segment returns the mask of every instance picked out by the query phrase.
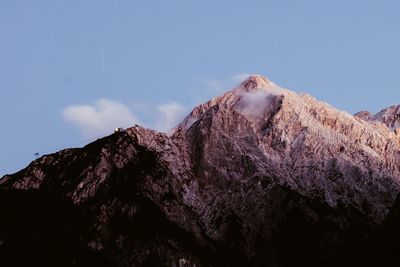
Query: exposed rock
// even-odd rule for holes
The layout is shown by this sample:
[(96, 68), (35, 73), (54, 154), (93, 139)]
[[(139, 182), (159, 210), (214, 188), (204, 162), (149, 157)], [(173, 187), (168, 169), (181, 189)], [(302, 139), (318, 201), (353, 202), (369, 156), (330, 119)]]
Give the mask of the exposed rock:
[[(399, 122), (398, 109), (392, 107), (375, 115), (365, 112), (353, 116), (320, 102), (308, 95), (295, 93), (279, 87), (262, 76), (253, 75), (236, 88), (197, 107), (179, 124), (171, 136), (136, 126), (99, 140), (81, 149), (70, 149), (40, 158), (18, 173), (0, 179), (0, 211), (6, 219), (0, 222), (0, 254), (4, 262), (59, 265), (148, 266), (332, 266), (349, 264), (358, 259), (362, 250), (373, 244), (389, 226), (396, 214), (400, 177), (400, 137), (392, 129)], [(63, 248), (65, 244), (74, 246), (72, 251)], [(374, 261), (365, 255), (365, 263)], [(16, 257), (23, 253), (27, 257)]]
[(380, 122), (386, 125), (391, 131), (395, 131), (400, 128), (400, 105), (393, 105), (381, 111), (374, 115), (373, 115), (367, 111), (363, 111), (356, 114), (354, 115), (370, 122)]
[(373, 115), (368, 111), (361, 111), (357, 113), (356, 112), (355, 116), (360, 118), (366, 121), (371, 121), (373, 117)]

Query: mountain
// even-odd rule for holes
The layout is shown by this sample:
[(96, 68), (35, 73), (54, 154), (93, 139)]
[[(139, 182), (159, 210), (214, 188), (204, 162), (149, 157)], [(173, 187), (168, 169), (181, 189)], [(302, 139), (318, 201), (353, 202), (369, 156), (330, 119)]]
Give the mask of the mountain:
[(395, 245), (400, 233), (396, 226), (400, 220), (400, 202), (397, 198), (400, 188), (400, 150), (399, 107), (391, 107), (375, 115), (365, 112), (353, 115), (340, 111), (305, 94), (298, 94), (280, 87), (260, 75), (252, 75), (233, 90), (196, 107), (169, 135), (136, 126), (100, 139), (80, 149), (69, 149), (41, 157), (19, 172), (12, 175), (7, 175), (0, 180), (0, 260), (3, 265), (60, 266), (323, 266), (384, 264), (394, 258)]
[(381, 111), (374, 115), (367, 111), (363, 111), (356, 114), (355, 115), (367, 121), (372, 122), (380, 122), (385, 124), (390, 130), (395, 131), (400, 128), (400, 105), (394, 105)]

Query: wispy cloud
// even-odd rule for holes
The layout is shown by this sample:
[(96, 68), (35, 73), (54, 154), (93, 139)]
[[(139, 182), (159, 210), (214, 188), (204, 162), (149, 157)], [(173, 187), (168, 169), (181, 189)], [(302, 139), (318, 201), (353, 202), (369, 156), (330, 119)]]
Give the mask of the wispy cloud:
[(127, 127), (139, 122), (138, 118), (134, 115), (128, 107), (116, 101), (105, 99), (97, 100), (93, 105), (75, 105), (65, 108), (62, 115), (65, 120), (77, 126), (85, 137), (92, 137), (106, 133), (117, 127)]
[(180, 104), (176, 102), (171, 102), (166, 104), (162, 104), (157, 106), (158, 116), (155, 128), (160, 131), (167, 132), (173, 128), (175, 126), (184, 118), (186, 110), (186, 108)]
[(267, 114), (270, 114), (275, 109), (276, 105), (277, 97), (281, 95), (282, 93), (281, 89), (275, 88), (267, 91), (263, 90), (254, 90), (249, 92), (245, 92), (239, 95), (241, 96), (239, 108), (240, 108), (242, 113), (248, 118), (253, 119), (258, 119), (263, 117)]
[[(82, 134), (87, 137), (93, 137), (106, 134), (118, 127), (129, 127), (138, 124), (163, 132), (167, 132), (177, 125), (183, 119), (185, 115), (189, 111), (187, 107), (179, 103), (172, 101), (166, 103), (154, 104), (137, 103), (129, 106), (117, 101), (106, 99), (101, 99), (93, 103), (95, 104), (75, 105), (69, 106), (65, 108), (62, 114), (63, 118), (68, 122), (78, 127)], [(209, 80), (205, 86), (208, 92), (205, 96), (200, 99), (199, 103), (224, 92), (236, 86), (250, 75), (246, 73), (229, 76), (225, 79), (217, 80)], [(256, 108), (259, 104), (255, 104)]]
[(258, 91), (248, 92), (241, 95), (242, 108), (243, 108), (242, 112), (246, 115), (252, 117), (260, 117), (269, 103), (268, 98), (272, 95), (268, 92), (260, 90), (259, 90)]
[(206, 88), (214, 93), (218, 93), (218, 94), (226, 91), (236, 86), (250, 76), (250, 74), (246, 73), (240, 73), (233, 75), (229, 76), (224, 79), (219, 79), (209, 80), (207, 83)]
[(238, 74), (231, 76), (232, 80), (237, 83), (243, 82), (246, 79), (250, 76), (252, 75), (248, 73), (241, 73), (239, 74)]
[[(179, 123), (184, 116), (187, 110), (184, 106), (176, 102), (170, 102), (157, 105), (142, 104), (140, 107), (141, 114), (148, 119), (142, 120), (132, 111), (139, 109), (136, 105), (132, 108), (122, 103), (107, 99), (101, 99), (90, 105), (73, 105), (65, 108), (62, 115), (64, 119), (79, 128), (80, 132), (86, 137), (92, 137), (106, 134), (118, 127), (122, 127), (126, 128), (138, 124), (164, 132), (167, 132)], [(147, 121), (147, 123), (143, 123), (143, 121)]]

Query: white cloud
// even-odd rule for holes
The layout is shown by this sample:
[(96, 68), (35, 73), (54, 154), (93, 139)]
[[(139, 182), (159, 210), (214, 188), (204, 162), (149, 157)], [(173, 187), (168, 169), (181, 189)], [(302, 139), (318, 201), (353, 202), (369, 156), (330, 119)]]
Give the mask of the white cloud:
[(94, 105), (77, 105), (66, 107), (63, 113), (63, 117), (65, 120), (74, 124), (78, 127), (84, 136), (88, 137), (92, 137), (101, 135), (111, 131), (117, 127), (128, 127), (139, 121), (127, 106), (115, 101), (104, 99), (96, 101)]
[(272, 103), (275, 101), (275, 97), (280, 95), (281, 93), (278, 88), (275, 90), (266, 91), (262, 90), (255, 90), (250, 92), (246, 92), (241, 94), (240, 107), (241, 111), (245, 116), (249, 118), (258, 119), (263, 117), (267, 114), (271, 113), (276, 106)]
[(183, 118), (185, 114), (186, 110), (186, 108), (180, 104), (176, 102), (170, 102), (170, 103), (158, 105), (157, 108), (158, 113), (155, 128), (160, 131), (167, 132), (177, 125)]
[[(128, 128), (135, 124), (139, 124), (145, 127), (149, 127), (164, 132), (168, 132), (182, 120), (185, 115), (186, 109), (184, 106), (176, 102), (171, 102), (154, 106), (154, 105), (145, 104), (135, 105), (131, 108), (119, 102), (106, 99), (97, 100), (93, 105), (73, 105), (65, 108), (62, 115), (64, 119), (78, 127), (82, 134), (86, 137), (95, 137), (109, 133), (114, 129), (118, 127)], [(138, 111), (147, 120), (140, 120), (131, 109)], [(147, 122), (144, 126), (143, 121)]]
[(209, 90), (214, 94), (216, 93), (219, 94), (229, 90), (234, 87), (237, 86), (251, 75), (246, 73), (245, 73), (242, 73), (238, 74), (229, 76), (225, 79), (217, 80), (208, 80), (206, 88)]
[(269, 95), (266, 91), (258, 90), (257, 91), (249, 92), (242, 94), (241, 101), (244, 105), (243, 106), (243, 113), (247, 115), (257, 117), (261, 116), (268, 103), (267, 99)]
[[(156, 105), (137, 103), (129, 107), (119, 102), (102, 98), (91, 105), (73, 105), (65, 108), (62, 115), (64, 119), (78, 127), (83, 135), (87, 137), (95, 137), (106, 134), (118, 127), (126, 128), (138, 124), (147, 127), (153, 128), (159, 131), (167, 132), (177, 125), (185, 116), (187, 109), (186, 107), (176, 102), (172, 102)], [(206, 89), (213, 94), (202, 95), (198, 102), (200, 103), (218, 94), (220, 94), (230, 89), (250, 76), (247, 72), (229, 76), (225, 79), (219, 80), (210, 80), (207, 82)], [(257, 101), (253, 104), (252, 96), (244, 102), (249, 102), (250, 110), (248, 112), (253, 113), (259, 109), (259, 104)], [(139, 114), (141, 119), (139, 121), (137, 114)], [(257, 96), (255, 100), (261, 96)]]
[(247, 79), (250, 75), (251, 77), (251, 74), (245, 73), (242, 73), (234, 75), (230, 78), (232, 78), (234, 82), (238, 82), (240, 83)]

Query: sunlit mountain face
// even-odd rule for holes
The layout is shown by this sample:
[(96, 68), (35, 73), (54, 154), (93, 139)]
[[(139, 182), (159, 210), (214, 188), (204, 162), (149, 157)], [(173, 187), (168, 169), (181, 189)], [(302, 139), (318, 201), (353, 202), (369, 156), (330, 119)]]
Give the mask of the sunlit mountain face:
[(196, 266), (374, 266), (391, 262), (395, 258), (396, 241), (400, 236), (397, 225), (400, 219), (400, 202), (397, 198), (400, 188), (400, 123), (398, 106), (390, 107), (374, 115), (364, 111), (353, 116), (305, 94), (299, 94), (280, 87), (262, 76), (252, 75), (232, 90), (196, 107), (168, 135), (136, 125), (130, 128), (119, 130), (80, 149), (68, 149), (38, 158), (22, 171), (0, 178), (0, 264), (6, 266)]

